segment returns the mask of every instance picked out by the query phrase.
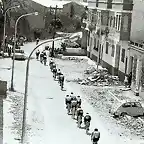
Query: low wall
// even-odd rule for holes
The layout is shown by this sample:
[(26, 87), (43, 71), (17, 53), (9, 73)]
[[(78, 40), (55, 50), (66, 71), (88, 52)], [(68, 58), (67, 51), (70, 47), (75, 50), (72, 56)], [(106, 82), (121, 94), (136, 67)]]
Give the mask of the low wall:
[(86, 50), (79, 48), (67, 48), (65, 52), (62, 54), (65, 56), (86, 56), (87, 54)]

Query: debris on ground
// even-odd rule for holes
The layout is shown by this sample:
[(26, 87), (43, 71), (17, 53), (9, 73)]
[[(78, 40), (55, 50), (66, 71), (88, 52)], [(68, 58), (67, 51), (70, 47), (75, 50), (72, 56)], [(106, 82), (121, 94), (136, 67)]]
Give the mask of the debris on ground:
[(107, 69), (106, 68), (102, 68), (98, 69), (93, 66), (91, 66), (87, 68), (84, 72), (85, 76), (86, 74), (86, 79), (81, 82), (78, 83), (82, 85), (87, 85), (102, 86), (112, 86), (114, 85), (119, 86), (123, 84), (119, 81), (119, 80), (118, 76), (113, 76), (109, 74)]
[(124, 126), (130, 130), (131, 132), (132, 133), (137, 135), (138, 136), (142, 135), (143, 138), (144, 136), (144, 123), (137, 118), (136, 118), (129, 116), (127, 116), (127, 115), (123, 117), (117, 118), (117, 124), (123, 125)]
[(88, 61), (86, 59), (77, 57), (68, 57), (64, 56), (63, 58), (62, 56), (62, 60), (70, 60), (76, 62)]

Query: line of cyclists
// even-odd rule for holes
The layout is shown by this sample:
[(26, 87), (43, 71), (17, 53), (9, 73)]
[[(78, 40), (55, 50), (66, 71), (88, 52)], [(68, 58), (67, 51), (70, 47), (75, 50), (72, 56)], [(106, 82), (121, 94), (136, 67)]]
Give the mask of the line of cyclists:
[(41, 53), (38, 49), (36, 52), (36, 59), (38, 60), (40, 57), (40, 62), (46, 66), (47, 62), (47, 55), (45, 50), (44, 49)]
[[(82, 108), (81, 109), (81, 105), (82, 101), (80, 96), (78, 96), (76, 97), (73, 93), (72, 91), (70, 95), (66, 95), (65, 100), (66, 107), (68, 115), (72, 115), (72, 118), (76, 120), (77, 122), (77, 124), (78, 128), (82, 128), (82, 122), (84, 122), (84, 127), (86, 131), (86, 134), (88, 134), (91, 121), (91, 117), (89, 113), (85, 113), (87, 114), (84, 116), (84, 112)], [(100, 133), (97, 128), (95, 128), (91, 135), (91, 140), (93, 144), (98, 144), (98, 142), (100, 138)]]
[[(78, 96), (76, 97), (73, 93), (72, 91), (70, 95), (66, 95), (65, 100), (66, 107), (68, 115), (72, 115), (72, 118), (77, 120), (77, 124), (78, 128), (81, 128), (82, 122), (82, 118), (84, 121), (84, 123), (85, 127), (84, 127), (86, 130), (86, 134), (88, 134), (91, 120), (91, 116), (87, 112), (85, 116), (84, 115), (83, 108), (82, 110), (81, 105), (82, 101), (80, 96)], [(56, 80), (57, 77), (59, 84), (60, 82), (61, 90), (63, 90), (64, 82), (64, 76), (60, 70), (61, 69), (57, 69), (56, 65), (53, 59), (51, 59), (49, 63), (50, 68), (53, 73), (54, 80)], [(95, 128), (91, 135), (91, 140), (93, 144), (97, 144), (99, 140), (100, 137), (100, 133), (97, 128)]]
[[(72, 118), (76, 120), (77, 120), (77, 124), (78, 128), (82, 128), (81, 125), (82, 125), (82, 121), (83, 121), (85, 126), (84, 127), (86, 131), (86, 134), (88, 134), (91, 121), (91, 117), (89, 113), (85, 113), (87, 114), (84, 116), (84, 112), (82, 108), (81, 107), (82, 101), (80, 96), (75, 96), (72, 91), (71, 94), (67, 95), (66, 94), (65, 101), (67, 112), (68, 115), (72, 115)], [(49, 62), (49, 66), (53, 75), (54, 80), (58, 80), (59, 85), (60, 83), (61, 90), (63, 90), (64, 86), (64, 79), (65, 79), (63, 74), (62, 74), (61, 70), (56, 67), (56, 64), (52, 58)], [(97, 128), (95, 128), (91, 135), (91, 140), (93, 144), (98, 144), (98, 142), (100, 138), (100, 133)], [(44, 60), (45, 62), (44, 56), (46, 56), (46, 60), (47, 58), (47, 56), (45, 51), (43, 51), (40, 53), (39, 49), (36, 53), (36, 59), (38, 60), (40, 55), (40, 58), (41, 64), (42, 63), (44, 62), (44, 65), (46, 65), (45, 63)], [(41, 53), (43, 55), (41, 56)], [(42, 59), (41, 57), (42, 57), (43, 57)]]
[(53, 74), (53, 76), (54, 80), (58, 80), (59, 85), (60, 83), (61, 90), (63, 90), (64, 86), (64, 79), (65, 79), (63, 74), (60, 69), (57, 69), (56, 65), (53, 59), (52, 58), (49, 62), (49, 64), (51, 71)]

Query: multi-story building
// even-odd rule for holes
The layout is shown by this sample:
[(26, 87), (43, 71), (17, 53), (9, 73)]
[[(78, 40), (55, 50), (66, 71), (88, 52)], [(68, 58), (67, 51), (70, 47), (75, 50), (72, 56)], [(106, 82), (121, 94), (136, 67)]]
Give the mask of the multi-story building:
[(144, 98), (144, 47), (143, 43), (130, 41), (129, 43), (128, 54), (127, 56), (129, 60), (128, 67), (128, 72), (132, 72), (132, 84), (131, 86), (134, 91), (138, 93)]
[[(139, 92), (140, 95), (144, 97), (144, 40), (144, 30), (143, 26), (144, 20), (144, 2), (140, 0), (132, 0), (134, 1), (128, 0), (118, 1), (114, 0), (102, 1), (100, 0), (96, 2), (89, 1), (89, 5), (88, 16), (87, 20), (84, 21), (86, 24), (83, 35), (83, 38), (87, 38), (87, 56), (96, 61), (100, 58), (101, 64), (104, 67), (108, 68), (109, 72), (115, 75), (118, 75), (121, 80), (125, 80), (124, 79), (125, 74), (132, 72), (132, 90)], [(108, 31), (108, 34), (104, 32), (105, 27)], [(100, 31), (103, 33), (100, 36)], [(94, 8), (95, 4), (97, 6)], [(96, 17), (96, 20), (93, 19)]]
[(132, 86), (133, 90), (137, 90), (141, 96), (143, 96), (144, 99), (144, 29), (143, 25), (144, 21), (144, 1), (138, 0), (134, 0), (134, 3), (132, 15), (131, 33), (131, 41), (129, 43), (128, 56), (127, 54), (128, 60), (128, 73), (131, 72), (132, 72)]
[(94, 5), (96, 6), (94, 10), (90, 10), (89, 13), (88, 11), (91, 22), (89, 25), (90, 36), (88, 44), (89, 44), (88, 52), (90, 56), (90, 58), (98, 62), (99, 63), (100, 62), (103, 67), (106, 67), (111, 74), (119, 76), (120, 80), (124, 80), (125, 76), (127, 72), (127, 66), (128, 60), (127, 56), (128, 46), (128, 41), (130, 40), (131, 20), (132, 15), (133, 3), (131, 0), (125, 0), (119, 1), (113, 0), (104, 0), (106, 1), (101, 0), (97, 0), (95, 4), (93, 1), (89, 1), (88, 3), (91, 8), (93, 4)]

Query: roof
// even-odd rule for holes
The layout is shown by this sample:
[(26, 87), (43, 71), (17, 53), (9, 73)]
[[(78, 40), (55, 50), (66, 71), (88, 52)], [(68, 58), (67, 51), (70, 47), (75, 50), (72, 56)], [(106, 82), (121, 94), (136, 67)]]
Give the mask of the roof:
[(71, 2), (72, 1), (56, 1), (48, 0), (50, 1), (46, 0), (31, 0), (33, 1), (47, 7), (51, 7), (49, 6), (54, 7), (56, 7), (57, 4), (58, 8), (63, 8), (63, 5)]

